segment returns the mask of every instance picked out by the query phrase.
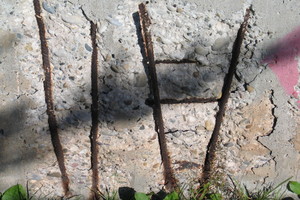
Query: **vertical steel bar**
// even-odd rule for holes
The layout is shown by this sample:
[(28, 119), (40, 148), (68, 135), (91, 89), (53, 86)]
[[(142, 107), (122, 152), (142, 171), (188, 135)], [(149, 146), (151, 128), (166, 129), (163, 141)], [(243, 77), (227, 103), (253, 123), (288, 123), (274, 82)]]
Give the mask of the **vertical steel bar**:
[(152, 88), (154, 99), (153, 110), (156, 130), (158, 134), (160, 149), (161, 156), (164, 169), (165, 186), (167, 190), (172, 190), (176, 187), (177, 183), (171, 166), (171, 162), (167, 148), (165, 134), (164, 129), (164, 125), (161, 108), (160, 99), (157, 76), (156, 72), (154, 54), (153, 50), (153, 46), (151, 38), (150, 30), (149, 30), (151, 22), (147, 12), (144, 4), (143, 3), (139, 5), (139, 13), (141, 22), (142, 33), (146, 55), (147, 62), (149, 70), (151, 88)]
[(50, 64), (49, 51), (46, 38), (45, 23), (44, 25), (43, 19), (41, 15), (41, 8), (39, 0), (35, 0), (33, 1), (37, 23), (39, 29), (39, 33), (41, 44), (41, 49), (43, 65), (45, 79), (44, 82), (45, 100), (47, 108), (48, 121), (51, 138), (52, 143), (61, 173), (62, 182), (65, 195), (67, 196), (70, 195), (69, 184), (69, 179), (66, 170), (63, 152), (58, 132), (58, 127), (54, 110), (53, 95), (52, 72)]
[(90, 33), (92, 42), (92, 46), (93, 50), (92, 52), (91, 71), (91, 77), (92, 87), (91, 91), (92, 99), (91, 111), (92, 119), (92, 126), (90, 134), (91, 152), (91, 158), (92, 180), (92, 199), (99, 199), (97, 193), (99, 189), (98, 187), (99, 181), (98, 162), (99, 164), (98, 157), (99, 151), (97, 143), (98, 134), (99, 130), (99, 123), (98, 119), (99, 113), (99, 106), (98, 102), (99, 98), (98, 91), (98, 54), (96, 40), (96, 34), (97, 26), (94, 22), (90, 21), (91, 27)]
[(216, 156), (215, 153), (217, 144), (224, 115), (225, 115), (226, 107), (228, 100), (230, 96), (230, 91), (233, 79), (233, 77), (236, 71), (236, 69), (238, 62), (241, 47), (244, 37), (248, 23), (248, 20), (250, 16), (250, 12), (251, 8), (248, 8), (244, 17), (244, 20), (239, 29), (237, 35), (236, 39), (233, 46), (231, 62), (230, 65), (229, 70), (224, 80), (224, 83), (222, 91), (222, 96), (220, 100), (219, 101), (219, 109), (216, 116), (216, 121), (214, 129), (210, 140), (207, 149), (207, 151), (204, 165), (202, 177), (202, 181), (206, 182), (210, 178), (213, 168), (214, 161)]

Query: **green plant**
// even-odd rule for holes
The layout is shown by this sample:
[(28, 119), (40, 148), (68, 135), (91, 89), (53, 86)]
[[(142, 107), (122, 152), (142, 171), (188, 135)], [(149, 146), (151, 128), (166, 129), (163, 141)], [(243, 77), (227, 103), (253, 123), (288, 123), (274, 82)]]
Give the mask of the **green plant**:
[[(35, 192), (34, 193), (29, 195), (29, 191), (28, 184), (26, 186), (26, 191), (25, 189), (22, 185), (18, 184), (14, 185), (9, 188), (3, 193), (0, 192), (0, 200), (46, 200), (44, 199), (51, 200), (56, 200), (58, 197), (47, 197), (51, 194), (48, 194), (44, 196), (38, 196), (37, 198), (36, 194), (41, 188), (42, 186)], [(78, 195), (74, 195), (70, 197), (60, 197), (58, 198), (62, 200), (78, 200), (83, 199)], [(111, 198), (110, 200), (112, 200)], [(116, 200), (115, 198), (114, 200)]]
[(193, 186), (195, 184), (191, 184), (188, 191), (188, 194), (184, 195), (185, 192), (188, 187), (187, 185), (182, 186), (184, 187), (179, 187), (172, 192), (167, 194), (167, 193), (162, 192), (165, 194), (163, 195), (159, 195), (160, 192), (156, 194), (152, 192), (152, 193), (147, 194), (138, 192), (135, 193), (134, 198), (136, 200), (148, 200), (153, 199), (153, 197), (164, 200), (222, 200), (223, 198), (221, 194), (219, 193), (214, 192), (210, 187), (214, 185), (211, 183), (207, 183), (202, 186), (195, 189)]
[(243, 187), (235, 182), (234, 185), (235, 187), (233, 191), (232, 190), (232, 195), (231, 199), (244, 200), (278, 200), (282, 199), (283, 195), (284, 195), (285, 191), (282, 191), (282, 186), (289, 181), (292, 177), (289, 178), (283, 181), (276, 186), (275, 187), (272, 185), (266, 186), (261, 189), (260, 189), (257, 191), (250, 192), (245, 186)]
[(108, 190), (110, 189), (106, 188), (105, 191), (105, 193), (103, 193), (99, 191), (96, 192), (99, 196), (101, 199), (106, 200), (116, 200), (118, 199), (117, 194), (118, 194), (117, 191), (114, 191), (112, 192)]
[(237, 183), (237, 181), (234, 181), (231, 179), (233, 183), (234, 187), (232, 191), (231, 191), (229, 195), (230, 195), (232, 199), (234, 199), (247, 200), (251, 198), (248, 196), (250, 196), (249, 192), (246, 187), (241, 185), (242, 184)]
[(211, 183), (207, 183), (203, 185), (202, 186), (195, 189), (194, 188), (190, 188), (189, 197), (189, 198), (184, 197), (184, 199), (197, 200), (202, 200), (206, 198), (209, 194), (209, 189), (211, 185)]
[(27, 194), (23, 186), (19, 184), (15, 185), (7, 189), (3, 194), (1, 192), (0, 195), (0, 200), (27, 200), (28, 198)]
[(300, 183), (296, 181), (289, 181), (288, 185), (287, 186), (288, 190), (295, 194), (299, 196), (300, 194)]
[(150, 200), (150, 199), (149, 195), (148, 195), (144, 193), (136, 192), (134, 195), (134, 199), (137, 200)]
[(255, 193), (258, 195), (256, 196), (254, 196), (256, 200), (261, 200), (274, 199), (278, 199), (278, 200), (282, 199), (283, 196), (285, 191), (281, 192), (279, 191), (282, 191), (282, 186), (289, 181), (292, 177), (289, 178), (283, 181), (276, 186), (274, 188), (271, 184), (269, 187), (265, 187), (259, 192)]
[(196, 189), (196, 192), (195, 190), (194, 195), (191, 195), (190, 199), (193, 200), (207, 200), (205, 199), (212, 200), (222, 200), (223, 198), (221, 194), (216, 192), (211, 189), (214, 184), (210, 182), (209, 182)]
[(173, 193), (166, 194), (168, 195), (163, 199), (166, 200), (179, 200), (180, 198), (179, 199), (179, 194), (175, 191), (171, 192)]
[[(282, 182), (275, 186), (271, 185), (263, 187), (256, 191), (249, 191), (246, 187), (231, 179), (234, 186), (233, 188), (224, 182), (220, 184), (220, 180), (216, 182), (212, 181), (197, 187), (196, 188), (197, 182), (191, 182), (190, 184), (186, 184), (181, 187), (179, 187), (172, 192), (168, 193), (161, 191), (157, 193), (152, 192), (148, 194), (134, 191), (134, 200), (149, 200), (153, 199), (170, 200), (221, 200), (225, 199), (236, 200), (278, 200), (282, 199), (285, 191), (281, 190), (283, 185), (288, 182), (287, 189), (292, 192), (299, 196), (300, 196), (300, 183), (295, 181), (288, 181), (293, 177), (290, 177)], [(37, 199), (32, 196), (29, 199), (28, 185), (27, 188), (27, 193), (22, 185), (18, 184), (11, 187), (2, 193), (0, 191), (0, 200), (30, 200)], [(105, 200), (119, 200), (117, 191), (112, 192), (106, 189), (104, 193), (97, 191), (100, 199)], [(60, 198), (63, 199), (80, 199), (81, 197), (77, 195), (67, 198)], [(227, 192), (229, 187), (231, 188), (229, 193)], [(45, 198), (36, 198), (39, 199), (47, 199)], [(48, 199), (53, 199), (55, 198), (46, 198)]]
[[(169, 195), (173, 195), (173, 199), (186, 200), (222, 200), (223, 198), (221, 194), (216, 191), (218, 187), (219, 189), (220, 184), (220, 180), (221, 179), (217, 178), (209, 182), (200, 186), (196, 186), (200, 183), (196, 180), (192, 181), (187, 184), (183, 184), (183, 185), (178, 187), (173, 194), (171, 193), (165, 197), (169, 200)], [(175, 199), (175, 194), (177, 195)]]
[[(153, 197), (151, 196), (156, 194), (152, 193), (146, 194), (144, 193), (136, 192), (134, 196), (134, 199), (137, 200), (149, 200)], [(166, 195), (163, 199), (164, 200), (177, 200), (182, 199), (178, 196), (180, 195), (175, 191), (172, 192)]]

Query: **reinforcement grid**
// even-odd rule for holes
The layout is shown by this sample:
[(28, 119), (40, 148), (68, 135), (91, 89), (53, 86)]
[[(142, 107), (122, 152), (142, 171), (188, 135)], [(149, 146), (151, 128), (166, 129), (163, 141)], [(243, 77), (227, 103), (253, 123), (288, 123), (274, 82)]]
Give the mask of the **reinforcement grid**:
[[(221, 126), (226, 109), (227, 102), (230, 96), (230, 91), (233, 78), (236, 72), (236, 67), (238, 63), (241, 45), (245, 34), (251, 9), (251, 7), (246, 10), (244, 20), (239, 29), (233, 47), (231, 60), (229, 70), (225, 77), (222, 89), (222, 96), (219, 98), (204, 98), (168, 99), (161, 99), (160, 94), (156, 69), (156, 64), (171, 64), (196, 63), (196, 61), (188, 60), (156, 60), (154, 56), (153, 45), (151, 37), (150, 27), (151, 23), (145, 4), (139, 4), (139, 14), (140, 28), (137, 32), (142, 36), (143, 42), (141, 51), (143, 55), (143, 64), (147, 67), (150, 79), (150, 89), (153, 99), (147, 99), (146, 103), (153, 108), (153, 113), (155, 124), (155, 130), (158, 135), (161, 158), (163, 166), (163, 173), (165, 182), (165, 186), (168, 191), (172, 191), (177, 187), (177, 183), (171, 163), (170, 156), (166, 142), (164, 123), (162, 113), (161, 104), (203, 103), (214, 102), (218, 102), (219, 109), (216, 115), (216, 120), (214, 129), (208, 145), (204, 163), (202, 177), (199, 177), (199, 182), (204, 182), (209, 180), (213, 167), (217, 143)], [(47, 43), (45, 25), (41, 13), (41, 8), (39, 0), (33, 0), (36, 18), (39, 30), (42, 57), (45, 80), (44, 82), (45, 100), (47, 107), (48, 122), (51, 135), (51, 140), (61, 173), (62, 183), (65, 195), (70, 197), (69, 180), (65, 165), (64, 156), (61, 143), (59, 137), (56, 118), (54, 111), (53, 98), (53, 92), (52, 73), (50, 65), (49, 51)], [(90, 199), (98, 199), (99, 185), (98, 157), (99, 151), (97, 145), (97, 139), (99, 135), (99, 130), (98, 117), (100, 113), (98, 104), (99, 100), (98, 94), (99, 90), (98, 77), (98, 49), (96, 41), (96, 35), (97, 25), (85, 15), (83, 10), (83, 14), (90, 23), (90, 32), (92, 48), (91, 67), (91, 83), (92, 87), (91, 91), (92, 101), (91, 109), (92, 125), (90, 133), (91, 155), (92, 185)]]

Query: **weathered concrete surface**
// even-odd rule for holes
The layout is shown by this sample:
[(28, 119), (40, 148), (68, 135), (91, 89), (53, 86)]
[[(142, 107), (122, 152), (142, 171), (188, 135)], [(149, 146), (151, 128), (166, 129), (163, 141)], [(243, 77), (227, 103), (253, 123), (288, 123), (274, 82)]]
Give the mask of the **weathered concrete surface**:
[[(276, 85), (276, 78), (272, 78), (274, 71), (266, 70), (262, 77), (254, 81), (254, 85), (260, 89), (256, 91), (272, 90), (273, 94), (272, 102), (275, 107), (274, 110), (274, 115), (276, 118), (275, 124), (273, 127), (273, 132), (267, 136), (261, 138), (258, 140), (270, 150), (275, 162), (276, 178), (277, 181), (292, 176), (299, 181), (300, 175), (297, 167), (300, 163), (299, 156), (299, 152), (296, 148), (295, 142), (299, 136), (298, 137), (299, 115), (299, 106), (297, 109), (297, 103), (288, 96), (285, 88)], [(284, 37), (292, 32), (294, 38), (299, 38), (299, 33), (293, 31), (299, 27), (300, 14), (294, 9), (299, 5), (300, 1), (273, 1), (267, 2), (253, 1), (253, 8), (260, 16), (260, 20), (257, 20), (257, 24), (262, 30), (266, 30), (271, 33), (272, 37), (267, 38), (258, 46), (268, 55), (272, 54), (271, 52), (278, 51), (275, 46), (279, 43), (289, 42), (284, 40)], [(285, 55), (283, 59), (297, 60), (299, 53), (297, 49), (294, 49), (295, 54), (291, 53)], [(299, 72), (299, 65), (296, 65), (296, 73)], [(292, 60), (289, 65), (293, 65)], [(296, 90), (298, 90), (296, 85)]]
[[(230, 175), (252, 188), (258, 184), (272, 182), (277, 183), (291, 176), (299, 181), (300, 128), (299, 109), (297, 105), (297, 93), (291, 95), (283, 85), (278, 73), (263, 63), (265, 57), (270, 56), (269, 63), (276, 63), (275, 57), (279, 47), (277, 42), (286, 43), (283, 38), (299, 26), (300, 16), (296, 8), (300, 6), (298, 0), (282, 1), (238, 1), (234, 0), (190, 1), (175, 1), (165, 2), (150, 1), (148, 5), (153, 21), (153, 37), (156, 59), (168, 59), (189, 58), (200, 62), (205, 72), (210, 71), (211, 75), (201, 76), (205, 83), (207, 95), (219, 96), (218, 92), (213, 93), (209, 84), (218, 83), (219, 79), (213, 78), (216, 73), (220, 79), (224, 76), (230, 60), (231, 47), (246, 7), (252, 3), (254, 12), (242, 51), (237, 74), (240, 80), (235, 80), (233, 90), (222, 130), (220, 157), (219, 163), (224, 167), (223, 173)], [(56, 113), (59, 123), (59, 130), (64, 149), (67, 168), (71, 181), (72, 191), (86, 196), (89, 192), (90, 182), (90, 148), (88, 135), (90, 130), (90, 67), (91, 47), (88, 22), (82, 13), (81, 7), (89, 18), (97, 22), (99, 28), (98, 33), (99, 57), (100, 104), (102, 109), (99, 144), (100, 148), (100, 188), (110, 187), (116, 189), (121, 186), (130, 186), (139, 191), (157, 190), (163, 187), (162, 169), (157, 138), (151, 108), (144, 104), (149, 95), (148, 78), (144, 68), (138, 42), (136, 14), (140, 1), (118, 1), (74, 0), (65, 2), (58, 1), (45, 1), (43, 15), (46, 24), (54, 76)], [(62, 195), (60, 174), (49, 137), (43, 87), (43, 72), (41, 66), (40, 43), (32, 1), (7, 1), (0, 1), (0, 82), (2, 87), (0, 94), (0, 192), (15, 183), (25, 184), (27, 179), (33, 192), (42, 185), (41, 194)], [(216, 103), (203, 104), (164, 105), (163, 112), (168, 144), (176, 175), (181, 183), (200, 175), (207, 143), (213, 128)], [(162, 80), (167, 81), (167, 77), (178, 86), (161, 85), (164, 90), (163, 95), (168, 96), (169, 87), (178, 93), (178, 87), (189, 85), (190, 77), (197, 77), (197, 73), (178, 74), (179, 77), (170, 77), (167, 66), (164, 71), (158, 71)], [(285, 56), (294, 61), (299, 54), (296, 47), (294, 53)], [(202, 91), (196, 88), (198, 82), (192, 82), (196, 96)], [(181, 98), (187, 94), (171, 94), (172, 98)], [(299, 84), (294, 88), (295, 92), (299, 91)], [(295, 38), (299, 37), (300, 33), (295, 31)], [(208, 69), (211, 65), (218, 70)]]

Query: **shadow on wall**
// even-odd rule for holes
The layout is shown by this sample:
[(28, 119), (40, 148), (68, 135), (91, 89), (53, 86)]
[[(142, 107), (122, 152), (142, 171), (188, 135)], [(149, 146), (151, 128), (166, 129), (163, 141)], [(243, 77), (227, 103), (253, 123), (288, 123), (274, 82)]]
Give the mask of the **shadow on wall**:
[[(104, 64), (106, 70), (99, 73), (99, 89), (100, 113), (99, 120), (113, 125), (115, 121), (135, 122), (144, 116), (148, 115), (153, 112), (151, 108), (144, 103), (148, 99), (152, 99), (152, 93), (148, 83), (150, 79), (145, 58), (144, 47), (140, 30), (140, 22), (138, 13), (134, 13), (133, 18), (136, 28), (137, 37), (143, 59), (143, 68), (145, 70), (141, 73), (128, 73), (125, 66), (127, 61), (131, 59), (131, 55), (126, 54), (126, 49), (121, 49), (111, 55), (113, 61), (105, 63), (100, 63), (98, 67), (102, 69)], [(161, 98), (167, 98), (180, 99), (192, 97), (207, 98), (218, 96), (222, 88), (223, 80), (228, 66), (221, 65), (212, 67), (203, 65), (197, 61), (197, 63), (181, 64), (157, 64), (157, 71), (160, 93), (161, 91)], [(66, 112), (70, 112), (59, 121), (59, 126), (65, 129), (69, 127), (80, 126), (82, 123), (89, 124), (91, 119), (90, 114), (90, 105), (87, 101), (83, 101), (80, 109), (72, 109), (80, 107), (77, 105), (70, 105), (71, 109)], [(90, 93), (90, 91), (82, 91), (78, 90), (75, 94), (83, 96), (76, 99), (84, 99), (83, 92)], [(230, 60), (230, 53), (226, 56)]]
[(23, 130), (25, 134), (29, 132), (24, 130), (25, 124), (26, 118), (26, 114), (27, 106), (30, 102), (26, 101), (28, 102), (14, 103), (1, 108), (0, 121), (0, 165), (0, 171), (4, 173), (7, 169), (15, 167), (18, 165), (22, 165), (33, 160), (37, 155), (36, 151), (32, 148), (26, 148), (31, 139), (30, 135), (22, 134)]

